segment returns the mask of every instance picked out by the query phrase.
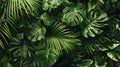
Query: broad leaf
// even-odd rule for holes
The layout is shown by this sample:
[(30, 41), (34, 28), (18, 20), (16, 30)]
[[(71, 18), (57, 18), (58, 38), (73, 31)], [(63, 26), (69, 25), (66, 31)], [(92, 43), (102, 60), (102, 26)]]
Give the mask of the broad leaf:
[(90, 67), (92, 65), (93, 61), (94, 60), (88, 59), (84, 59), (80, 65), (79, 64), (76, 66), (81, 67)]
[(105, 60), (104, 56), (98, 55), (96, 55), (94, 59), (95, 63), (94, 62), (95, 67), (106, 67), (107, 63)]
[(24, 39), (24, 34), (20, 34), (22, 33), (18, 34), (18, 36), (13, 38), (13, 40), (10, 44), (11, 48), (10, 46), (9, 51), (12, 51), (12, 55), (15, 57), (20, 57), (25, 58), (30, 57), (34, 55), (33, 52), (32, 42), (28, 41)]
[(112, 52), (107, 52), (107, 56), (113, 60), (115, 61), (119, 61), (120, 57), (120, 54), (114, 51), (110, 51)]
[(43, 13), (40, 18), (41, 18), (46, 26), (50, 26), (54, 21), (55, 23), (55, 21), (51, 15), (50, 17), (47, 13)]
[(29, 25), (29, 28), (30, 32), (28, 34), (28, 39), (35, 42), (36, 41), (38, 41), (42, 39), (43, 38), (44, 38), (45, 33), (46, 35), (46, 31), (45, 27), (41, 26), (40, 23), (35, 23), (37, 24), (33, 23), (35, 24)]
[(84, 8), (83, 4), (79, 4), (75, 7), (68, 7), (64, 8), (63, 13), (64, 13), (62, 19), (63, 22), (66, 23), (71, 26), (75, 26), (80, 24), (83, 20), (82, 13), (84, 16), (83, 6)]
[(0, 60), (0, 67), (13, 67), (9, 62), (10, 59), (6, 56), (3, 56)]
[(66, 0), (43, 0), (43, 10), (47, 10), (50, 9), (51, 11), (52, 8), (56, 8), (64, 2), (69, 2)]
[(48, 50), (44, 50), (36, 51), (36, 54), (41, 65), (41, 67), (51, 67), (57, 60), (59, 56), (59, 52), (55, 52), (57, 51), (53, 49), (52, 50), (46, 49)]
[(107, 14), (103, 12), (95, 11), (90, 11), (88, 15), (85, 20), (85, 23), (86, 25), (82, 32), (83, 36), (87, 38), (88, 36), (95, 37), (95, 34), (100, 34), (104, 31), (103, 30), (99, 29), (105, 26), (106, 24), (102, 22), (104, 22), (108, 20)]

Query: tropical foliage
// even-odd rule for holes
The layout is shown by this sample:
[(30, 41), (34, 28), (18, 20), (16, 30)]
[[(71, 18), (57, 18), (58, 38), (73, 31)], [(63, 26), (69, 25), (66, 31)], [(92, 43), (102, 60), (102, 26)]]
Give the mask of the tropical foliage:
[(120, 67), (120, 1), (118, 0), (0, 0), (0, 67)]

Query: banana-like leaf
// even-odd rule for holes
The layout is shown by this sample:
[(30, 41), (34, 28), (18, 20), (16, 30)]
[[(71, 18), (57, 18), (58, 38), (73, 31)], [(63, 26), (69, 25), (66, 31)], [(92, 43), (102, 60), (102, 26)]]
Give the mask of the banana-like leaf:
[(87, 38), (89, 37), (87, 36), (95, 37), (95, 34), (100, 34), (104, 31), (103, 30), (99, 29), (105, 26), (106, 24), (102, 22), (104, 22), (108, 20), (107, 14), (103, 12), (99, 11), (101, 12), (97, 11), (92, 11), (94, 10), (90, 11), (88, 15), (85, 20), (86, 25), (83, 31), (82, 32), (83, 36)]
[(46, 35), (46, 31), (45, 27), (41, 26), (40, 23), (35, 23), (37, 24), (33, 23), (35, 24), (29, 25), (30, 30), (29, 28), (30, 32), (28, 34), (28, 39), (35, 42), (36, 41), (38, 41), (42, 39), (43, 38), (44, 38), (45, 33)]
[(71, 26), (75, 26), (80, 24), (83, 20), (83, 19), (82, 15), (83, 17), (85, 13), (84, 12), (82, 7), (85, 7), (81, 4), (79, 4), (75, 7), (68, 7), (64, 8), (63, 13), (64, 13), (62, 19), (63, 22), (66, 23)]

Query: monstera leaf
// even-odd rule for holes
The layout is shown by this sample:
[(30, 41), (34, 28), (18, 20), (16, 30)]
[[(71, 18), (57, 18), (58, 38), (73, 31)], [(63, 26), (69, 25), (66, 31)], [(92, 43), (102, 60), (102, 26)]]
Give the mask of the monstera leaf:
[(86, 25), (83, 31), (82, 32), (83, 36), (87, 38), (88, 36), (95, 37), (95, 34), (100, 34), (104, 31), (103, 30), (99, 29), (105, 26), (106, 24), (102, 22), (104, 22), (108, 20), (107, 14), (101, 11), (100, 12), (98, 11), (92, 11), (94, 10), (90, 11), (88, 15), (85, 20)]
[(41, 67), (51, 67), (57, 60), (59, 56), (59, 52), (55, 51), (57, 50), (51, 49), (52, 50), (48, 49), (46, 50), (44, 50), (36, 51), (36, 54), (41, 65)]
[(12, 51), (12, 55), (15, 57), (20, 57), (25, 58), (30, 57), (34, 55), (33, 52), (33, 50), (32, 43), (24, 39), (24, 34), (23, 33), (17, 34), (17, 36), (13, 38), (13, 40), (10, 44), (10, 46), (13, 46), (9, 48), (9, 51)]
[(43, 37), (44, 39), (44, 36), (46, 32), (46, 31), (45, 27), (41, 26), (40, 23), (35, 23), (31, 25), (29, 25), (30, 30), (29, 28), (30, 32), (28, 35), (28, 39), (35, 42), (36, 41), (38, 41), (42, 39)]
[(83, 8), (81, 7), (84, 7), (83, 4), (79, 3), (79, 5), (78, 3), (76, 7), (68, 7), (64, 8), (63, 13), (64, 13), (62, 19), (63, 22), (69, 24), (67, 25), (75, 26), (80, 24), (83, 20), (82, 13), (84, 16)]

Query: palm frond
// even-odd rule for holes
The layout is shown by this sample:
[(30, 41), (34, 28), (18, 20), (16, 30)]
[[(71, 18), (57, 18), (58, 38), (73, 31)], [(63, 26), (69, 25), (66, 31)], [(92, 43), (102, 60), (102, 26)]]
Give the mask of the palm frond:
[(68, 52), (68, 50), (71, 50), (74, 44), (75, 46), (79, 41), (80, 40), (76, 39), (77, 36), (73, 34), (70, 30), (65, 27), (67, 26), (62, 24), (62, 23), (57, 22), (55, 23), (48, 29), (49, 28), (45, 29), (48, 31), (46, 32), (50, 32), (46, 34), (46, 36), (42, 41), (43, 44), (46, 45), (47, 49), (48, 48), (54, 49), (60, 51), (64, 50)]
[(10, 17), (10, 16), (15, 18), (19, 18), (20, 16), (21, 15), (22, 17), (24, 12), (29, 15), (30, 14), (35, 15), (33, 14), (37, 14), (38, 6), (39, 8), (39, 1), (37, 0), (5, 0), (2, 7), (4, 11), (3, 14), (5, 14), (7, 19), (8, 18)]

